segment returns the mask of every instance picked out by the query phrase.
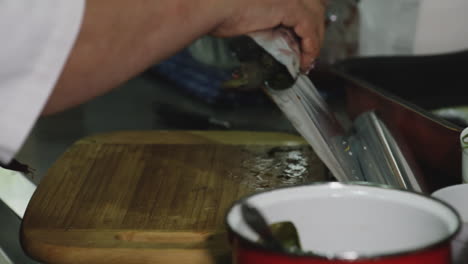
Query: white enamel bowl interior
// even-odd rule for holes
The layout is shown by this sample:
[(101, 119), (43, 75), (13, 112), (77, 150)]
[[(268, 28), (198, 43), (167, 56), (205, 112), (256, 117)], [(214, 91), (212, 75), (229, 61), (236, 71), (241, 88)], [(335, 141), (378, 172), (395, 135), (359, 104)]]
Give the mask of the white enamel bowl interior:
[(437, 198), (449, 204), (456, 209), (461, 217), (463, 223), (462, 230), (457, 237), (456, 240), (463, 243), (468, 243), (468, 203), (467, 205), (468, 199), (468, 184), (461, 184), (452, 186), (436, 191), (432, 196)]
[[(390, 189), (358, 185), (344, 185), (337, 183), (303, 186), (276, 190), (255, 195), (247, 199), (248, 203), (256, 207), (265, 217), (268, 223), (273, 223), (285, 221), (292, 221), (298, 230), (303, 250), (311, 251), (317, 254), (330, 257), (369, 257), (396, 254), (429, 247), (448, 238), (458, 230), (459, 222), (458, 216), (452, 209), (437, 201), (423, 196), (407, 192)], [(228, 214), (227, 219), (228, 225), (236, 232), (246, 239), (254, 242), (259, 239), (247, 226), (240, 215), (240, 206), (236, 204)]]
[(468, 184), (459, 184), (461, 185), (456, 185), (444, 188), (433, 193), (432, 196), (437, 198), (446, 202), (456, 209), (462, 218), (463, 222), (468, 222)]
[(467, 205), (468, 197), (468, 184), (461, 184), (452, 186), (439, 190), (432, 195), (441, 200), (446, 202), (456, 209), (461, 217), (463, 223), (461, 232), (460, 232), (452, 243), (452, 251), (454, 263), (468, 263), (468, 203)]

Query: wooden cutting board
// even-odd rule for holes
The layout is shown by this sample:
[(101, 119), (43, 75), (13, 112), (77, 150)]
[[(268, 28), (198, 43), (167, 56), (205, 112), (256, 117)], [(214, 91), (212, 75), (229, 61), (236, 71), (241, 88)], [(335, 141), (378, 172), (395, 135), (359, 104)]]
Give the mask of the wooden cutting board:
[(193, 263), (198, 264), (229, 263), (229, 247), (224, 229), (224, 218), (226, 211), (234, 201), (247, 194), (275, 187), (325, 180), (325, 170), (322, 163), (302, 139), (293, 135), (276, 133), (234, 132), (184, 132), (148, 131), (144, 132), (121, 132), (99, 135), (81, 140), (68, 149), (56, 162), (41, 182), (32, 198), (24, 217), (21, 236), (24, 249), (33, 258), (46, 263)]

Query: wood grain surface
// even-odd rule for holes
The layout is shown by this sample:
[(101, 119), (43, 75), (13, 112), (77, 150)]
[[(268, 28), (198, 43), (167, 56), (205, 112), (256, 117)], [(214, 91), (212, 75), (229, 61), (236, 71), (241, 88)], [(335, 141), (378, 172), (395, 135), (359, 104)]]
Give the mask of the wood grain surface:
[(229, 263), (229, 246), (224, 230), (224, 217), (227, 210), (236, 199), (255, 192), (280, 186), (294, 185), (325, 180), (325, 168), (310, 148), (301, 138), (289, 134), (245, 132), (220, 132), (134, 131), (98, 135), (77, 142), (60, 157), (41, 182), (29, 205), (24, 218), (21, 237), (24, 249), (33, 258), (46, 263)]

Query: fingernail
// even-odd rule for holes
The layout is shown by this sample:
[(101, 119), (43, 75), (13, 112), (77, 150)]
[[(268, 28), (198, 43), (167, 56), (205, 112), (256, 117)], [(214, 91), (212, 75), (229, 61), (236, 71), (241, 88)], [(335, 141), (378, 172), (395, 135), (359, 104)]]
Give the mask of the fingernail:
[(311, 70), (313, 70), (315, 67), (315, 61), (312, 61), (311, 63), (307, 68), (305, 72), (305, 74), (309, 74)]

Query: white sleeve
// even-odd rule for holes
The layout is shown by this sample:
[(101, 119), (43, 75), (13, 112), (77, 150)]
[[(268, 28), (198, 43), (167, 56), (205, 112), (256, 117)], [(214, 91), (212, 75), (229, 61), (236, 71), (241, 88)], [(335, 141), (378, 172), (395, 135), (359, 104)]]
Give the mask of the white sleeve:
[(25, 140), (42, 110), (60, 74), (77, 36), (80, 28), (84, 10), (85, 0), (0, 0), (0, 37), (1, 41), (0, 50), (0, 162), (6, 163), (10, 162)]

